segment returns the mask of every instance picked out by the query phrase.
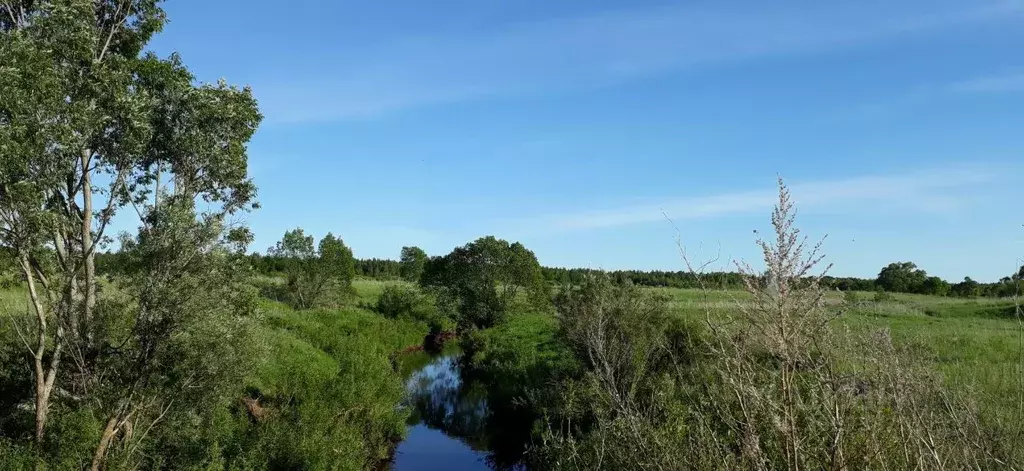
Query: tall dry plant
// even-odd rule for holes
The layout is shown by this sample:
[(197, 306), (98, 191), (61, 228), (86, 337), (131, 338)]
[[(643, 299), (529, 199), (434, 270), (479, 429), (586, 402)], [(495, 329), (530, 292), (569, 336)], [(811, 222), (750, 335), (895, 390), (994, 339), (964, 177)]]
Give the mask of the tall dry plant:
[[(732, 341), (711, 343), (722, 363), (720, 373), (738, 401), (739, 419), (733, 425), (740, 442), (744, 465), (766, 470), (778, 457), (791, 470), (800, 470), (806, 448), (811, 445), (806, 438), (811, 425), (802, 419), (810, 395), (816, 394), (799, 385), (807, 376), (822, 377), (827, 363), (821, 360), (823, 343), (829, 340), (829, 323), (835, 315), (824, 309), (824, 293), (818, 281), (831, 266), (815, 273), (824, 256), (820, 255), (821, 242), (811, 246), (794, 225), (796, 214), (788, 188), (779, 179), (779, 201), (772, 214), (774, 241), (758, 238), (757, 243), (763, 253), (765, 268), (760, 272), (743, 262), (736, 262), (736, 267), (744, 277), (746, 290), (752, 300), (737, 303), (738, 309), (730, 321), (736, 327), (725, 337), (719, 325), (711, 324), (719, 339), (728, 338)], [(766, 448), (765, 439), (782, 452), (775, 460)], [(760, 424), (771, 424), (767, 431)]]

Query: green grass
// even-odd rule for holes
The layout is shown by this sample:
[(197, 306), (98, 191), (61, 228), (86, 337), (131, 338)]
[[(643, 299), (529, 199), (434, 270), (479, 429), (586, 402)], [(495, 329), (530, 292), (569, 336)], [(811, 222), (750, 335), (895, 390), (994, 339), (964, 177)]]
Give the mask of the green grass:
[(378, 280), (366, 278), (357, 278), (351, 283), (356, 295), (356, 299), (361, 303), (372, 304), (376, 302), (385, 287), (392, 285), (415, 286), (412, 284), (404, 281), (396, 280)]
[(1006, 300), (956, 300), (915, 296), (899, 296), (896, 303), (864, 303), (845, 314), (837, 321), (853, 330), (866, 331), (888, 329), (895, 343), (907, 346), (927, 361), (933, 363), (953, 389), (964, 392), (976, 402), (986, 416), (1002, 422), (1014, 422), (1020, 419), (1021, 394), (1024, 390), (1024, 339), (1021, 325), (1012, 316), (1014, 304)]
[[(842, 303), (842, 293), (830, 293), (826, 295), (829, 308), (838, 311), (837, 327), (864, 334), (885, 329), (889, 331), (895, 343), (908, 347), (925, 361), (933, 364), (944, 376), (948, 385), (972, 398), (988, 417), (1008, 425), (1020, 419), (1021, 397), (1024, 386), (1024, 325), (1016, 319), (1014, 300), (985, 298), (967, 299), (895, 293), (892, 301), (873, 303), (874, 292), (858, 292), (860, 302), (853, 307)], [(704, 322), (707, 311), (713, 317), (726, 314), (750, 298), (746, 292), (714, 290), (707, 293), (708, 303), (704, 302), (705, 294), (698, 290), (652, 288), (651, 290), (669, 298), (671, 309), (691, 322)]]
[(479, 332), (475, 341), (479, 344), (474, 346), (480, 353), (473, 358), (476, 364), (487, 364), (490, 368), (500, 370), (499, 380), (505, 379), (518, 380), (527, 375), (530, 369), (543, 365), (547, 368), (554, 368), (556, 364), (568, 360), (568, 353), (556, 338), (557, 320), (549, 314), (539, 313), (526, 313), (511, 316), (508, 321), (493, 328)]
[[(397, 407), (404, 395), (404, 384), (391, 363), (391, 354), (404, 347), (421, 343), (428, 329), (425, 324), (402, 320), (392, 320), (351, 304), (341, 308), (297, 311), (282, 303), (264, 300), (260, 306), (263, 320), (258, 337), (266, 343), (265, 356), (245, 382), (250, 395), (257, 395), (272, 413), (272, 419), (262, 424), (242, 426), (243, 432), (235, 434), (237, 441), (229, 446), (242, 452), (231, 459), (252, 468), (323, 469), (361, 469), (387, 457), (391, 444), (405, 432), (406, 411)], [(358, 301), (370, 301), (379, 291), (376, 283), (359, 282), (355, 286)]]

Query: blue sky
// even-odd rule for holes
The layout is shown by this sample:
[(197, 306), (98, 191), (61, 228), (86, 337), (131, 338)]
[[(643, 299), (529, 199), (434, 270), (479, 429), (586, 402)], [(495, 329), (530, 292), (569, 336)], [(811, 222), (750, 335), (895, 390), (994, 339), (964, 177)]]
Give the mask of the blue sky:
[(787, 179), (800, 209), (798, 224), (813, 239), (828, 234), (825, 251), (836, 275), (873, 276), (887, 263), (906, 259), (943, 278), (993, 280), (1013, 272), (1024, 252), (1024, 54), (1024, 0), (808, 1), (559, 1), (387, 0), (360, 2), (232, 0), (213, 2), (178, 0), (165, 3), (171, 23), (151, 45), (160, 55), (178, 51), (200, 80), (252, 85), (266, 119), (250, 145), (250, 170), (260, 189), (261, 209), (246, 217), (257, 236), (255, 249), (262, 251), (296, 225), (316, 234), (339, 233), (359, 257), (396, 258), (402, 245), (417, 245), (436, 255), (488, 233), (525, 243), (544, 265), (681, 270), (675, 227), (693, 258), (717, 257), (716, 270), (732, 259), (757, 260), (753, 230), (767, 230), (776, 175)]

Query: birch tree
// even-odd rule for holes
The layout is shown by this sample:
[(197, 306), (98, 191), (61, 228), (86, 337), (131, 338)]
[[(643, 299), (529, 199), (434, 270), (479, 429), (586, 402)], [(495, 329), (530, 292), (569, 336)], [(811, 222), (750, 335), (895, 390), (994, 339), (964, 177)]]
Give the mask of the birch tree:
[(95, 262), (98, 247), (110, 240), (109, 223), (123, 210), (133, 211), (143, 223), (141, 234), (161, 238), (153, 216), (164, 206), (194, 208), (194, 201), (205, 201), (209, 218), (218, 219), (254, 205), (255, 187), (247, 175), (246, 144), (261, 119), (251, 92), (222, 82), (199, 85), (177, 55), (164, 58), (143, 51), (150, 38), (162, 28), (166, 16), (155, 0), (1, 0), (0, 5), (0, 244), (12, 249), (28, 290), (32, 321), (19, 326), (20, 338), (33, 365), (36, 442), (43, 443), (51, 400), (59, 384), (74, 397), (87, 397), (104, 382), (98, 369), (110, 348), (98, 337), (96, 313), (100, 293)]

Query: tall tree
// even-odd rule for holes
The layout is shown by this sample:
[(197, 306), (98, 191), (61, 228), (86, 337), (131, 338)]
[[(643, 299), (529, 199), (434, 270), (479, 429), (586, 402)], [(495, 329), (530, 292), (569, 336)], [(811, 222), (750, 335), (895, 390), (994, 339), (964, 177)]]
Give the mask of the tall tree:
[(424, 285), (446, 289), (458, 299), (461, 326), (489, 327), (501, 321), (515, 302), (522, 289), (526, 291), (528, 304), (535, 308), (541, 308), (549, 303), (549, 294), (542, 270), (534, 254), (519, 243), (511, 243), (488, 235), (455, 250), (445, 256), (432, 259), (428, 263), (423, 276)]
[(926, 271), (919, 269), (913, 262), (896, 262), (890, 264), (882, 269), (877, 277), (876, 284), (880, 287), (889, 292), (894, 292), (915, 293), (920, 292), (927, 278)]
[[(155, 0), (10, 0), (0, 4), (0, 142), (0, 244), (13, 248), (28, 289), (34, 322), (23, 327), (23, 340), (32, 360), (35, 383), (35, 440), (42, 444), (53, 388), (62, 377), (72, 380), (71, 389), (88, 393), (97, 386), (96, 364), (107, 350), (98, 337), (96, 314), (98, 295), (95, 257), (99, 246), (106, 241), (108, 224), (121, 209), (130, 205), (146, 224), (141, 231), (157, 231), (149, 214), (164, 204), (190, 208), (197, 198), (209, 203), (209, 217), (217, 219), (251, 205), (256, 191), (246, 172), (246, 144), (261, 119), (251, 92), (222, 83), (199, 86), (176, 54), (164, 59), (142, 51), (149, 39), (163, 27), (166, 15)], [(67, 357), (73, 374), (61, 376)]]
[(248, 280), (249, 270), (243, 249), (252, 238), (246, 229), (229, 230), (222, 217), (206, 215), (197, 218), (190, 205), (166, 203), (146, 215), (146, 227), (136, 237), (124, 237), (121, 246), (128, 265), (127, 274), (115, 280), (120, 296), (105, 296), (97, 307), (96, 339), (104, 348), (91, 369), (98, 378), (88, 391), (77, 391), (88, 398), (89, 407), (105, 420), (92, 460), (92, 469), (101, 467), (116, 440), (121, 440), (119, 463), (130, 463), (129, 468), (143, 468), (155, 465), (147, 460), (159, 446), (145, 442), (146, 435), (131, 434), (131, 430), (151, 430), (165, 423), (173, 436), (183, 423), (205, 424), (232, 402), (245, 373), (252, 365), (254, 342), (249, 341), (253, 324), (251, 315), (255, 310), (255, 292)]
[(402, 279), (412, 282), (418, 282), (424, 271), (428, 258), (427, 254), (419, 247), (411, 246), (413, 247), (402, 247), (400, 258), (400, 267)]

